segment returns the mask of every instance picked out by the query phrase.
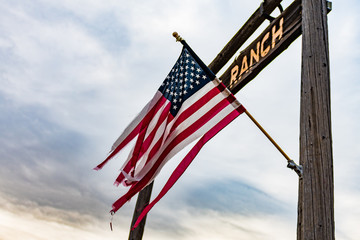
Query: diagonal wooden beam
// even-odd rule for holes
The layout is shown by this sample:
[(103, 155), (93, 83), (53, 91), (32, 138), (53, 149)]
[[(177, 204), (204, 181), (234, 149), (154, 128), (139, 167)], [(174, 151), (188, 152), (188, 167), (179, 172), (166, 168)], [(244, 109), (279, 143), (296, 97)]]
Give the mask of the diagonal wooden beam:
[[(209, 65), (209, 67), (216, 75), (220, 70), (220, 69), (226, 65), (226, 64), (246, 41), (258, 28), (266, 19), (264, 14), (269, 14), (277, 7), (278, 7), (282, 0), (264, 0), (262, 7), (258, 8), (241, 28), (226, 45), (221, 51)], [(133, 221), (138, 218), (141, 212), (146, 206), (150, 202), (151, 194), (153, 183), (145, 188), (139, 193), (134, 212), (133, 217)], [(137, 228), (131, 231), (129, 235), (129, 240), (141, 240), (143, 235), (146, 220), (146, 216)]]
[(278, 7), (283, 0), (266, 0), (262, 3), (262, 7), (259, 7), (233, 37), (225, 46), (221, 51), (209, 65), (209, 67), (216, 75), (222, 67), (226, 65), (226, 64), (240, 48), (248, 39), (260, 26), (266, 19), (266, 14), (270, 14), (274, 9)]
[(272, 61), (285, 50), (288, 48), (291, 43), (301, 35), (301, 0), (296, 0), (275, 19), (271, 23), (258, 37), (243, 50), (240, 53), (234, 61), (222, 75), (220, 78), (233, 94), (237, 93), (241, 89), (254, 78)]

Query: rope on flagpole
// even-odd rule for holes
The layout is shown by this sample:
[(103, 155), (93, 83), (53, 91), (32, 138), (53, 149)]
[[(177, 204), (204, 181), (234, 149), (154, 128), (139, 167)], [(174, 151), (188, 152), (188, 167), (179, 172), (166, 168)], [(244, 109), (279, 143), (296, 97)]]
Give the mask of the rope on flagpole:
[[(298, 165), (292, 160), (290, 158), (274, 140), (265, 130), (256, 120), (246, 109), (245, 112), (246, 114), (253, 122), (263, 133), (270, 141), (280, 152), (286, 159), (288, 162), (288, 163), (287, 167), (294, 170), (298, 175), (301, 179), (302, 177), (302, 173), (303, 173), (301, 165)], [(176, 39), (177, 43), (178, 41), (180, 42), (191, 51), (193, 51), (192, 50), (185, 41), (177, 32), (173, 32), (172, 36)], [(206, 67), (204, 63), (204, 67), (207, 68), (207, 65)], [(213, 74), (210, 70), (209, 68), (209, 71)]]

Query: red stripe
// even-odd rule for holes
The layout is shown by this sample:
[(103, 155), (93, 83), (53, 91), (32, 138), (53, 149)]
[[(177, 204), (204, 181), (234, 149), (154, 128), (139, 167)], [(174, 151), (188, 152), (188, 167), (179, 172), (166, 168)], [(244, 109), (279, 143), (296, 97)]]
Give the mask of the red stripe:
[(124, 147), (139, 133), (141, 125), (139, 123), (134, 130), (120, 143), (116, 149), (112, 152), (111, 153), (106, 159), (95, 168), (93, 169), (97, 170), (102, 169), (105, 164), (112, 158)]
[(239, 113), (240, 114), (244, 113), (246, 110), (244, 106), (242, 105), (241, 105), (236, 109)]
[[(153, 147), (149, 154), (149, 156), (147, 162), (150, 161), (161, 146), (163, 135)], [(235, 110), (237, 111), (239, 115), (243, 113), (246, 109), (241, 105)], [(121, 173), (118, 178), (117, 178), (115, 183), (118, 185), (120, 183), (124, 180), (124, 177)], [(124, 168), (125, 172), (128, 172), (125, 170)], [(230, 99), (232, 98), (230, 97), (229, 97)], [(172, 116), (171, 114), (170, 116)]]
[(112, 158), (124, 147), (140, 132), (146, 127), (151, 120), (153, 116), (160, 108), (165, 102), (167, 99), (163, 96), (159, 98), (158, 102), (154, 105), (140, 122), (134, 129), (134, 130), (130, 132), (128, 136), (117, 146), (105, 160), (96, 167), (93, 169), (98, 170), (100, 169)]
[[(141, 146), (141, 150), (137, 149), (134, 149), (134, 153), (136, 150), (138, 153), (137, 155), (133, 155), (128, 163), (123, 169), (123, 171), (129, 174), (130, 171), (132, 171), (132, 177), (134, 172), (133, 171), (136, 165), (136, 163), (143, 155), (148, 149), (152, 142), (157, 131), (159, 127), (167, 117), (172, 116), (169, 111), (171, 106), (171, 103), (169, 102), (162, 112), (156, 125), (152, 131), (146, 139), (140, 146)], [(115, 181), (114, 185), (118, 185), (122, 183), (125, 178), (125, 177), (121, 172)], [(163, 135), (162, 135), (159, 141), (155, 145), (152, 150), (158, 148), (156, 149), (160, 148), (157, 146), (159, 142), (161, 143)], [(144, 135), (147, 132), (143, 132)], [(143, 135), (142, 138), (143, 140)]]
[(168, 116), (172, 114), (170, 114), (171, 103), (169, 102), (167, 106), (164, 109), (160, 116), (158, 121), (156, 125), (152, 131), (146, 139), (143, 144), (141, 151), (142, 154), (147, 151), (152, 142), (159, 127)]
[(176, 120), (172, 127), (170, 131), (170, 133), (179, 125), (185, 120), (189, 117), (200, 108), (206, 104), (211, 99), (216, 96), (219, 92), (218, 88), (213, 88), (188, 108), (182, 112)]
[(144, 139), (147, 132), (147, 130), (151, 121), (155, 118), (154, 117), (160, 109), (165, 104), (167, 100), (164, 96), (160, 97), (159, 101), (156, 105), (146, 116), (142, 122), (141, 130), (138, 137), (137, 141), (134, 147), (133, 155), (130, 161), (129, 162), (131, 163), (132, 167), (135, 167), (136, 165), (137, 160), (141, 157), (140, 152), (141, 149), (144, 142)]
[(196, 131), (202, 126), (206, 123), (212, 118), (219, 112), (229, 104), (228, 99), (223, 99), (210, 110), (199, 119), (186, 129), (174, 138), (171, 143), (167, 146), (153, 166), (147, 174), (138, 182), (134, 183), (129, 191), (122, 197), (117, 200), (113, 205), (113, 211), (115, 212), (127, 202), (133, 196), (148, 184), (151, 179), (152, 179), (158, 168), (166, 157), (170, 152), (173, 148)]
[(221, 93), (223, 91), (227, 88), (226, 87), (222, 82), (218, 82), (220, 83), (217, 85), (217, 87)]
[(139, 216), (132, 229), (135, 229), (141, 221), (157, 202), (165, 195), (181, 176), (185, 171), (199, 152), (204, 145), (213, 137), (226, 126), (238, 116), (242, 114), (236, 109), (229, 114), (211, 129), (202, 137), (179, 164), (170, 177), (157, 197), (148, 205), (144, 209)]

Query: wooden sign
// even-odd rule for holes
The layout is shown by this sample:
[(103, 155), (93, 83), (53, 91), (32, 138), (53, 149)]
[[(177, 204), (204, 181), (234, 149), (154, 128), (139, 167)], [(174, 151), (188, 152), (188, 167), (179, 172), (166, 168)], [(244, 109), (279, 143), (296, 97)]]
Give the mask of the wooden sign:
[(296, 0), (265, 29), (260, 36), (255, 39), (246, 49), (244, 49), (220, 78), (225, 85), (235, 94), (237, 92), (245, 85), (249, 82), (264, 68), (274, 59), (286, 49), (295, 39), (301, 35), (301, 0)]

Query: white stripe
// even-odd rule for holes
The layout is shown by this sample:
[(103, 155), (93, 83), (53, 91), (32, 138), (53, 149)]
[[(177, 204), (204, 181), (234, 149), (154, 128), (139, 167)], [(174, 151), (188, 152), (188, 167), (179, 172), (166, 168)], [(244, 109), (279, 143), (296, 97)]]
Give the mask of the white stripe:
[[(191, 106), (203, 96), (208, 92), (212, 90), (217, 85), (216, 83), (214, 87), (214, 82), (210, 82), (205, 85), (199, 90), (185, 101), (182, 105), (177, 114), (175, 118), (168, 124), (165, 135), (168, 136), (173, 125), (180, 116), (182, 112), (183, 112)], [(163, 141), (167, 140), (166, 139), (165, 137)]]
[(191, 125), (195, 122), (206, 113), (213, 108), (213, 107), (224, 99), (223, 95), (220, 92), (200, 108), (196, 111), (190, 116), (180, 124), (177, 127), (172, 134), (178, 134)]
[[(159, 166), (155, 173), (152, 177), (152, 179), (155, 178), (165, 164), (176, 154), (186, 146), (198, 138), (202, 136), (209, 130), (217, 124), (229, 114), (233, 111), (234, 111), (234, 108), (230, 105), (229, 105), (220, 112), (206, 124), (201, 128), (193, 134), (188, 137), (181, 142), (172, 149)], [(166, 148), (169, 144), (171, 142), (167, 142), (166, 147), (165, 145), (152, 160), (144, 167), (142, 171), (137, 174), (136, 178), (139, 179), (143, 178), (149, 171), (155, 163), (157, 159), (160, 155)]]
[(142, 120), (145, 117), (149, 110), (151, 110), (159, 100), (162, 96), (162, 94), (158, 91), (157, 91), (154, 96), (152, 100), (150, 100), (150, 101), (127, 127), (114, 143), (111, 149), (111, 152), (118, 147), (121, 143), (136, 127)]
[[(148, 158), (150, 152), (154, 147), (154, 146), (160, 139), (164, 134), (164, 133), (166, 126), (167, 118), (164, 119), (164, 120), (157, 130), (155, 135), (150, 145), (147, 150), (139, 160), (135, 169), (135, 174), (140, 171), (144, 166)], [(161, 145), (160, 148), (161, 150)]]
[[(146, 138), (151, 132), (154, 128), (156, 124), (157, 123), (160, 116), (166, 106), (169, 102), (170, 101), (165, 101), (165, 102), (158, 111), (152, 119), (150, 123), (149, 124), (148, 128), (146, 130), (145, 137), (143, 143), (146, 139)], [(136, 142), (135, 144), (132, 148), (131, 152), (129, 154), (127, 159), (121, 169), (123, 172), (123, 170), (129, 161), (132, 157), (134, 152), (134, 149), (136, 145)], [(144, 117), (146, 115), (145, 113)]]
[[(200, 137), (213, 127), (219, 122), (226, 116), (234, 110), (234, 108), (232, 105), (228, 105), (218, 113), (206, 123), (196, 131), (174, 147), (164, 159), (162, 163), (157, 172), (159, 172), (163, 165), (169, 160), (177, 153), (186, 146), (195, 140)], [(161, 148), (156, 154), (151, 161), (148, 162), (141, 171), (137, 174), (136, 178), (141, 178), (146, 175), (149, 170), (150, 170), (157, 160), (158, 158), (167, 147), (175, 138), (177, 136), (188, 127), (190, 126), (185, 119), (184, 124), (178, 126), (179, 131), (174, 131)], [(195, 118), (196, 120), (200, 118), (203, 114), (205, 112), (212, 108), (212, 107), (206, 105), (206, 109), (202, 108), (190, 117), (193, 118), (196, 114)], [(223, 96), (220, 92), (216, 97), (218, 100), (217, 102), (213, 101), (213, 106), (214, 106), (220, 101), (225, 98)], [(195, 119), (190, 119), (193, 121)]]
[[(169, 103), (169, 102), (167, 99), (165, 102), (154, 116), (150, 122), (147, 128), (145, 138), (143, 139), (146, 139), (153, 130), (154, 128), (158, 123), (159, 119), (161, 115), (164, 111), (164, 109)], [(169, 112), (168, 110), (167, 112)]]

